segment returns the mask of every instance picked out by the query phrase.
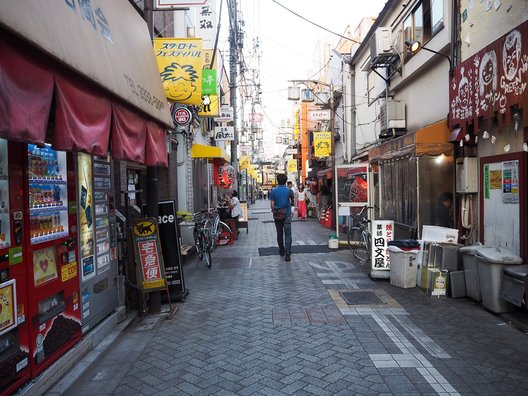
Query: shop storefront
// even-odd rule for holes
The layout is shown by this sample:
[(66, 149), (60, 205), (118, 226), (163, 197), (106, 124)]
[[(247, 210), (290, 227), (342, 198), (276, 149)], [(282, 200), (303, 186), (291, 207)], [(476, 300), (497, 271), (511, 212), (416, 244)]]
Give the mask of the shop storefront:
[(452, 140), (457, 143), (459, 157), (461, 162), (465, 159), (475, 159), (476, 174), (479, 178), (475, 189), (470, 191), (460, 190), (462, 196), (469, 198), (470, 209), (478, 214), (478, 224), (474, 228), (479, 240), (486, 245), (507, 247), (515, 254), (526, 259), (528, 252), (526, 241), (527, 235), (526, 205), (527, 189), (525, 184), (528, 146), (528, 118), (526, 114), (528, 103), (527, 81), (528, 77), (528, 20), (466, 60), (454, 69), (454, 77), (450, 92), (450, 127), (453, 131)]
[[(129, 161), (155, 166), (167, 166), (165, 132), (172, 124), (159, 77), (146, 24), (127, 1), (79, 3), (66, 1), (53, 4), (35, 1), (0, 3), (0, 169), (0, 256), (8, 258), (0, 263), (0, 322), (0, 394), (9, 394), (30, 378), (36, 376), (52, 364), (79, 340), (83, 331), (91, 327), (115, 306), (116, 244), (114, 216), (116, 197), (112, 181), (113, 173), (112, 160)], [(40, 23), (33, 23), (36, 15)]]
[[(436, 198), (444, 192), (454, 192), (454, 170), (453, 145), (447, 142), (450, 132), (445, 121), (442, 121), (382, 144), (369, 151), (369, 161), (373, 170), (370, 201), (377, 219), (393, 220), (395, 225), (395, 239), (415, 238), (420, 236), (421, 225), (433, 223), (433, 210)], [(456, 215), (452, 214), (452, 221)]]

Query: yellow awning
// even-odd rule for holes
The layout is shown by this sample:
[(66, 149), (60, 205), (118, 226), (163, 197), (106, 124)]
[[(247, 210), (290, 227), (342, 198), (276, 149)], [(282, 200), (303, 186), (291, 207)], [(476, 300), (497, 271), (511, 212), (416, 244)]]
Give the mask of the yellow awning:
[(224, 151), (223, 148), (219, 147), (205, 145), (199, 144), (193, 144), (191, 148), (191, 158), (204, 158), (211, 159), (215, 158), (222, 159), (228, 162), (229, 160)]

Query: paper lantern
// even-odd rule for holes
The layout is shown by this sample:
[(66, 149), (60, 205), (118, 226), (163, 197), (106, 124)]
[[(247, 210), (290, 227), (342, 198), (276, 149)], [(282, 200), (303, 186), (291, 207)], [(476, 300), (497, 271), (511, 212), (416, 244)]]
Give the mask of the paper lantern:
[(235, 170), (232, 166), (228, 164), (224, 164), (218, 168), (218, 176), (219, 186), (220, 186), (227, 189), (232, 187), (234, 184), (236, 179), (236, 175)]

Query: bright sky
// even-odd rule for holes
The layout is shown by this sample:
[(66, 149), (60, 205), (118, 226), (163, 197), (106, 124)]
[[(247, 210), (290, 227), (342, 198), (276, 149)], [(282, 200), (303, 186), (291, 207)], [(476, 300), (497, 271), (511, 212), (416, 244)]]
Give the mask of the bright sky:
[[(264, 132), (265, 142), (275, 143), (274, 134), (282, 119), (293, 119), (293, 102), (287, 100), (288, 86), (293, 85), (288, 80), (317, 79), (319, 76), (318, 72), (323, 65), (320, 58), (319, 45), (329, 42), (332, 49), (338, 43), (339, 37), (319, 28), (291, 13), (271, 0), (240, 0), (238, 4), (244, 26), (244, 53), (249, 69), (258, 67), (257, 59), (252, 54), (254, 40), (258, 37), (260, 44), (260, 82), (262, 86), (262, 111), (264, 115)], [(348, 26), (354, 31), (363, 17), (376, 17), (384, 6), (386, 0), (276, 0), (281, 4), (307, 19), (314, 22), (335, 33), (343, 34)], [(226, 41), (221, 49), (227, 53), (229, 45)], [(227, 16), (227, 6), (224, 0), (223, 15)]]

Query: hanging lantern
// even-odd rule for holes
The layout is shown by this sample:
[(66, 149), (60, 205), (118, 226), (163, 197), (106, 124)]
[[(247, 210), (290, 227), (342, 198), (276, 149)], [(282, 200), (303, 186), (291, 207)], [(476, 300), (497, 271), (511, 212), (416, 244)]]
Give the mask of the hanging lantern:
[(219, 186), (227, 189), (231, 188), (234, 184), (236, 179), (235, 169), (230, 165), (228, 164), (224, 164), (218, 168), (218, 176)]

